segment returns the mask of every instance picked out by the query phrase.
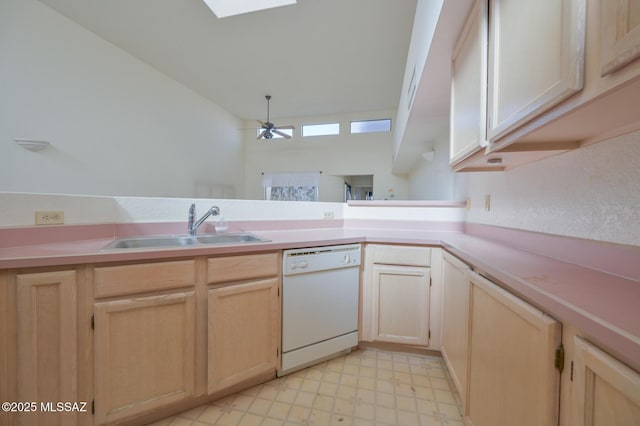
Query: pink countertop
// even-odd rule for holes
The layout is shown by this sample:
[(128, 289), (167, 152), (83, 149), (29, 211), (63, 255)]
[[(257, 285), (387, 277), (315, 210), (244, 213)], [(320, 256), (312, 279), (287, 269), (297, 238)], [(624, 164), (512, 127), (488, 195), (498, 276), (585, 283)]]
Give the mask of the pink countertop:
[[(145, 249), (100, 250), (113, 240), (113, 236), (82, 232), (88, 239), (71, 239), (54, 243), (39, 243), (20, 246), (0, 244), (0, 269), (111, 262), (129, 260), (141, 260), (240, 253), (363, 242), (426, 245), (441, 246), (470, 265), (477, 271), (502, 285), (563, 323), (571, 324), (585, 333), (588, 338), (640, 372), (640, 282), (632, 267), (626, 267), (623, 274), (579, 265), (566, 259), (560, 260), (555, 256), (537, 254), (445, 227), (433, 227), (429, 229), (409, 229), (393, 227), (368, 228), (337, 226), (328, 228), (277, 230), (273, 229), (250, 231), (272, 241), (252, 244)], [(630, 248), (629, 260), (640, 265), (640, 252)], [(581, 241), (571, 243), (581, 247)]]

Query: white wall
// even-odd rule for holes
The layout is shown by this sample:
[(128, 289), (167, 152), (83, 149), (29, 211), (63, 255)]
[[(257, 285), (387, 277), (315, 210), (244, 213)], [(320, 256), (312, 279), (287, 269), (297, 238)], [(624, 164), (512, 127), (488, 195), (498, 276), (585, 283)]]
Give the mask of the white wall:
[(459, 199), (454, 196), (454, 181), (456, 176), (451, 170), (449, 164), (449, 144), (448, 135), (441, 137), (433, 144), (432, 148), (434, 151), (434, 159), (430, 162), (420, 157), (409, 175), (409, 199), (414, 200), (450, 200)]
[[(241, 121), (214, 104), (35, 0), (1, 0), (0, 5), (0, 191), (108, 195), (184, 196), (243, 196), (243, 167)], [(28, 152), (13, 142), (14, 138), (45, 139), (53, 145), (41, 152)]]
[[(470, 173), (467, 177), (466, 190), (471, 199), (472, 208), (467, 215), (468, 222), (494, 225), (640, 246), (640, 131), (601, 143), (585, 147), (502, 173)], [(484, 211), (484, 198), (488, 193), (491, 197), (490, 212)], [(463, 194), (464, 189), (456, 188)]]
[[(256, 122), (245, 122), (245, 128), (250, 128), (245, 133), (245, 196), (249, 199), (263, 199), (262, 173), (295, 172), (322, 172), (325, 185), (332, 185), (332, 190), (324, 191), (321, 180), (320, 201), (337, 201), (342, 200), (328, 197), (342, 196), (343, 186), (337, 189), (335, 180), (330, 176), (361, 175), (374, 175), (374, 198), (380, 200), (388, 198), (402, 200), (408, 198), (408, 182), (405, 176), (396, 176), (391, 173), (392, 132), (349, 135), (350, 120), (382, 119), (395, 117), (395, 111), (376, 112), (319, 117), (271, 118), (272, 122), (282, 125), (292, 124), (296, 127), (293, 137), (289, 139), (256, 140)], [(341, 135), (331, 136), (301, 137), (302, 124), (337, 122), (341, 122)]]

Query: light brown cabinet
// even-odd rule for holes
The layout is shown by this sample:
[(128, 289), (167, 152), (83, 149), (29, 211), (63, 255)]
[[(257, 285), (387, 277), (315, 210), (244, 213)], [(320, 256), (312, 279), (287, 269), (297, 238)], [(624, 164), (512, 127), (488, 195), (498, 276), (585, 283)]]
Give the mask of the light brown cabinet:
[[(51, 412), (59, 401), (78, 402), (78, 352), (77, 335), (78, 331), (76, 290), (77, 286), (77, 270), (61, 270), (37, 272), (2, 272), (0, 278), (3, 293), (0, 298), (5, 299), (5, 305), (0, 311), (6, 315), (2, 320), (4, 329), (1, 334), (4, 338), (3, 350), (4, 362), (1, 368), (5, 368), (2, 381), (2, 401), (33, 402), (37, 405), (28, 412), (4, 413), (3, 424), (23, 424), (72, 425), (79, 424), (77, 412)], [(15, 334), (8, 331), (15, 324)], [(83, 408), (90, 411), (90, 405)]]
[(454, 50), (452, 62), (452, 76), (450, 118), (450, 164), (455, 168), (460, 161), (484, 148), (487, 144), (486, 123), (487, 97), (487, 75), (488, 9), (487, 0), (478, 0), (475, 4)]
[[(95, 303), (94, 308), (95, 418), (96, 424), (112, 423), (150, 412), (169, 404), (187, 400), (195, 396), (195, 339), (196, 325), (195, 260), (183, 260), (97, 267), (93, 270)], [(187, 287), (186, 291), (169, 290)]]
[(640, 3), (636, 0), (601, 0), (601, 23), (600, 27), (601, 47), (601, 75), (604, 76), (614, 72), (640, 57)]
[(209, 290), (208, 296), (208, 392), (213, 393), (230, 387), (252, 378), (267, 375), (275, 376), (279, 358), (279, 330), (280, 326), (279, 313), (279, 281), (275, 277)]
[(563, 416), (564, 424), (576, 426), (640, 425), (640, 374), (622, 363), (607, 353), (583, 338), (573, 333), (566, 338), (572, 340), (573, 346), (573, 356), (569, 359), (573, 364), (570, 377), (562, 384), (567, 388), (569, 416)]
[(362, 293), (362, 330), (360, 339), (365, 341), (394, 343), (414, 346), (440, 348), (440, 328), (441, 286), (439, 261), (433, 261), (433, 256), (439, 260), (440, 249), (427, 247), (380, 245), (370, 244), (365, 247), (365, 256)]
[[(640, 7), (635, 0), (547, 0), (517, 3), (501, 0), (489, 0), (489, 9), (479, 13), (489, 13), (489, 33), (487, 67), (488, 74), (486, 112), (488, 146), (484, 149), (472, 148), (466, 156), (462, 148), (472, 140), (469, 124), (477, 122), (478, 110), (467, 107), (465, 102), (478, 106), (477, 91), (483, 83), (475, 83), (473, 88), (466, 86), (476, 78), (465, 76), (465, 65), (473, 56), (470, 49), (482, 34), (472, 37), (478, 16), (471, 14), (465, 31), (461, 33), (459, 47), (453, 53), (453, 68), (451, 122), (451, 138), (452, 156), (452, 169), (456, 171), (503, 171), (584, 146), (640, 130), (637, 112), (640, 95)], [(483, 10), (483, 0), (477, 0), (476, 8)], [(475, 130), (482, 133), (484, 124), (480, 123)], [(467, 87), (461, 95), (458, 86)]]
[(381, 265), (375, 264), (373, 268), (373, 293), (374, 297), (372, 333), (374, 341), (406, 344), (422, 346), (428, 346), (429, 342), (430, 271), (428, 267), (391, 265)]
[(466, 393), (468, 365), (468, 341), (470, 284), (469, 277), (470, 268), (457, 258), (447, 252), (443, 252), (442, 327), (442, 340), (441, 353), (450, 373), (453, 382), (464, 405), (466, 400)]
[(489, 58), (488, 126), (489, 139), (493, 142), (532, 118), (582, 89), (583, 82), (586, 0), (540, 0), (517, 3), (503, 0), (490, 0)]
[(470, 424), (481, 426), (516, 424), (525, 426), (552, 425), (558, 423), (560, 374), (554, 365), (555, 353), (561, 342), (561, 325), (549, 316), (476, 273), (470, 273), (471, 285), (469, 320), (469, 365), (465, 417)]
[(229, 256), (207, 259), (207, 283), (213, 286), (208, 289), (208, 324), (207, 328), (208, 344), (207, 356), (208, 374), (208, 393), (213, 394), (258, 377), (273, 378), (278, 367), (280, 358), (280, 257), (278, 253), (262, 253), (240, 256)]

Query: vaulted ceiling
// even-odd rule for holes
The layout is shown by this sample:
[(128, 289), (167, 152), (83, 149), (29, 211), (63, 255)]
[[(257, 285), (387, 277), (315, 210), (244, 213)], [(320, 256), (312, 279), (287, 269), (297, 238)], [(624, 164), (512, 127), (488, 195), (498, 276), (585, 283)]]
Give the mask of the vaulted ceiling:
[(397, 109), (417, 0), (300, 0), (294, 5), (218, 19), (201, 0), (39, 0), (62, 14), (217, 104), (242, 119), (262, 119), (266, 108), (264, 95), (272, 94), (271, 113), (272, 118), (334, 114)]

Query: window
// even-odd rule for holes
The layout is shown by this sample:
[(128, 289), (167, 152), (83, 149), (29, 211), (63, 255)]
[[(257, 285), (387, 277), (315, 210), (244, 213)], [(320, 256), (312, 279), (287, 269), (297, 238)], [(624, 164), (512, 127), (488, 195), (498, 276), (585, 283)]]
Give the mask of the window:
[(321, 136), (338, 135), (340, 132), (340, 123), (327, 123), (325, 124), (310, 124), (302, 126), (302, 137), (315, 136)]
[(318, 201), (320, 177), (320, 172), (300, 173), (263, 173), (263, 184), (265, 196), (265, 200), (302, 201)]
[(379, 120), (374, 120), (352, 121), (350, 130), (352, 134), (361, 133), (388, 132), (391, 130), (391, 119), (377, 119)]

